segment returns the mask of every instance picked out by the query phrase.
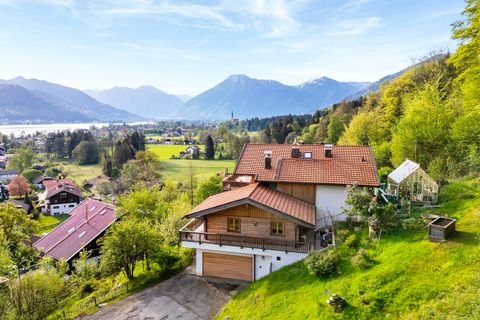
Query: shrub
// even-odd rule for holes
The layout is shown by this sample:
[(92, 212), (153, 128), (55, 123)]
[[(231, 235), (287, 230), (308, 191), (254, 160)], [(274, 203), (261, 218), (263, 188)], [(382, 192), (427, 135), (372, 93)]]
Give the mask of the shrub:
[(419, 230), (425, 227), (426, 225), (421, 218), (415, 217), (411, 218), (408, 218), (401, 220), (401, 223), (402, 229), (407, 230)]
[(375, 263), (374, 259), (372, 259), (364, 249), (360, 249), (351, 259), (351, 262), (353, 266), (359, 269), (368, 269), (372, 267)]
[(321, 252), (317, 251), (311, 252), (305, 260), (305, 264), (307, 268), (311, 274), (320, 277), (326, 277), (334, 275), (336, 271), (336, 268), (340, 260), (340, 257), (335, 249), (331, 249)]
[(22, 172), (22, 176), (26, 178), (29, 182), (31, 182), (36, 178), (42, 175), (42, 172), (39, 170), (33, 169), (29, 169)]
[(344, 243), (345, 246), (351, 249), (352, 248), (356, 248), (359, 246), (360, 240), (357, 234), (355, 233), (353, 233), (345, 239), (343, 243)]
[(336, 242), (340, 243), (344, 243), (344, 242), (351, 234), (351, 232), (347, 229), (341, 229), (336, 232), (335, 237)]

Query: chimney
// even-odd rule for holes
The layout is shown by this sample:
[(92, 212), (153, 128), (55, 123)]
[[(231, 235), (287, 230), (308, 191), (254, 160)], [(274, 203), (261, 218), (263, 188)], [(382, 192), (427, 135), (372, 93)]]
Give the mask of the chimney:
[(325, 158), (332, 158), (333, 156), (333, 144), (325, 144), (324, 146), (325, 154)]
[(293, 158), (300, 158), (301, 156), (301, 152), (299, 147), (298, 146), (294, 146), (292, 147), (291, 156)]
[(264, 151), (265, 161), (265, 169), (271, 169), (272, 167), (272, 151)]

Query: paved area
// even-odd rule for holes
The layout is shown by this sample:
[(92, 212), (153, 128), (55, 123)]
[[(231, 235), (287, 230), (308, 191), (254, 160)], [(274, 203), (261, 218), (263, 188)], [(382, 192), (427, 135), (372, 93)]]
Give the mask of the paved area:
[(97, 319), (104, 320), (122, 320), (126, 319), (153, 320), (181, 319), (186, 320), (203, 320), (211, 319), (223, 306), (231, 297), (232, 291), (238, 289), (239, 285), (224, 283), (226, 282), (212, 282), (191, 274), (187, 271), (156, 285), (103, 308), (93, 315), (83, 317), (80, 319), (89, 320)]

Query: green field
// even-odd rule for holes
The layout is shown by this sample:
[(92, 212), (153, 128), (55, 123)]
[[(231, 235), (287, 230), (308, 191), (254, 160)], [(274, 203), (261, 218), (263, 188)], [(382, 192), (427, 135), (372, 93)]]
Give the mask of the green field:
[(58, 167), (68, 178), (72, 179), (80, 185), (86, 180), (89, 180), (97, 176), (102, 174), (102, 164), (86, 165), (79, 165), (74, 162), (63, 161), (63, 162), (56, 163), (56, 167)]
[(183, 181), (188, 179), (190, 175), (190, 170), (193, 170), (193, 174), (196, 179), (217, 173), (223, 173), (227, 167), (231, 173), (235, 165), (235, 160), (180, 160), (170, 159), (172, 155), (178, 155), (180, 151), (185, 150), (187, 146), (183, 145), (161, 145), (157, 144), (155, 145), (148, 145), (147, 149), (155, 153), (159, 158), (163, 167), (162, 174), (164, 179), (170, 178), (176, 181)]
[[(349, 258), (343, 257), (337, 275), (326, 279), (321, 279), (309, 274), (302, 261), (281, 269), (254, 283), (237, 294), (215, 319), (392, 319), (480, 319), (480, 236), (480, 180), (467, 182), (456, 182), (449, 185), (442, 191), (442, 207), (427, 211), (457, 218), (457, 234), (445, 243), (433, 243), (428, 240), (426, 228), (390, 232), (374, 243), (362, 244), (377, 263), (371, 269), (360, 270), (353, 267)], [(348, 304), (343, 313), (335, 313), (326, 301), (334, 292), (345, 298)]]

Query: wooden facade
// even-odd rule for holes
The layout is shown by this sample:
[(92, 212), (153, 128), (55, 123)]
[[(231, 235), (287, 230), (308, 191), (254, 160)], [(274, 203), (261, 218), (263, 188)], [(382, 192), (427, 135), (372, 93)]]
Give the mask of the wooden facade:
[(315, 199), (316, 189), (314, 184), (305, 184), (283, 183), (277, 183), (277, 190), (307, 202), (311, 204), (315, 204)]
[(75, 203), (79, 203), (80, 201), (80, 197), (71, 193), (66, 191), (62, 191), (57, 194), (54, 195), (48, 199), (50, 205), (57, 204)]
[(207, 252), (203, 252), (203, 276), (209, 276), (249, 281), (253, 281), (253, 261), (252, 257), (227, 254), (223, 254)]
[[(205, 216), (205, 228), (204, 232), (224, 234), (229, 234), (270, 239), (280, 239), (284, 240), (295, 241), (299, 239), (299, 231), (296, 224), (288, 220), (279, 217), (271, 213), (251, 205), (243, 205), (231, 208)], [(271, 221), (282, 222), (284, 226), (284, 236), (271, 236)], [(240, 233), (228, 232), (228, 218), (231, 217), (240, 218)]]

